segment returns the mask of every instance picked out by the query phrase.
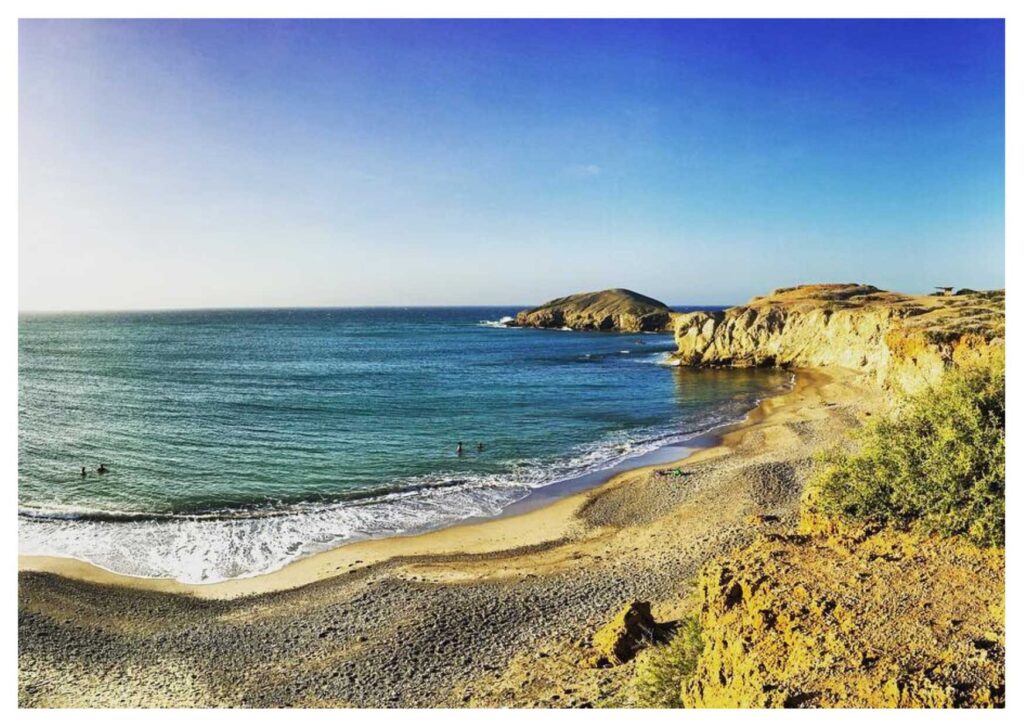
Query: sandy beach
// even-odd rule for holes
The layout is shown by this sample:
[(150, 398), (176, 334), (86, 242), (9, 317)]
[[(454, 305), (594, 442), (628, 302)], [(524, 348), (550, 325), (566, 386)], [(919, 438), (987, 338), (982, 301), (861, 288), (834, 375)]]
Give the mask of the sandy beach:
[(19, 703), (26, 706), (600, 706), (613, 703), (632, 666), (596, 670), (583, 666), (591, 634), (629, 599), (651, 600), (658, 621), (670, 621), (684, 612), (695, 574), (708, 560), (743, 545), (763, 531), (791, 526), (812, 455), (879, 407), (878, 390), (855, 375), (838, 369), (798, 371), (793, 390), (766, 400), (716, 442), (681, 461), (623, 472), (596, 489), (567, 496), (527, 512), (412, 536), (358, 542), (302, 559), (267, 575), (203, 585), (121, 576), (82, 562), (62, 558), (21, 557), (19, 571)]

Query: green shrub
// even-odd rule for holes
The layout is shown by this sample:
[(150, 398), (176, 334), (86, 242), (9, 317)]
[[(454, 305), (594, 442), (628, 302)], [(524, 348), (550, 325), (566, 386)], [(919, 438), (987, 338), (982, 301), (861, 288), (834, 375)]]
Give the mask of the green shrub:
[(897, 415), (881, 418), (855, 434), (859, 446), (855, 452), (831, 451), (822, 457), (821, 467), (811, 484), (815, 505), (827, 513), (855, 520), (868, 520), (905, 526), (913, 525), (942, 535), (963, 535), (981, 546), (1002, 546), (1004, 538), (1005, 504), (1005, 366), (1001, 356), (993, 356), (990, 361), (950, 371), (936, 387), (900, 402)]
[(699, 623), (694, 617), (687, 617), (680, 621), (671, 639), (665, 644), (651, 647), (641, 652), (637, 658), (636, 671), (632, 681), (632, 698), (635, 706), (645, 708), (681, 707), (681, 690), (684, 682), (696, 669), (697, 660), (703, 647)]

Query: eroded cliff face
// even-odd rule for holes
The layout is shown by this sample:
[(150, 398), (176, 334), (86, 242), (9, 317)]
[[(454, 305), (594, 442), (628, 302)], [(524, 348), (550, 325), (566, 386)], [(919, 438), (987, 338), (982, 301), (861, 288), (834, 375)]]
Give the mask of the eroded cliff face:
[(982, 349), (1002, 341), (1005, 326), (1004, 291), (966, 292), (953, 296), (908, 296), (858, 284), (803, 285), (779, 290), (728, 310), (673, 315), (678, 350), (674, 357), (681, 365), (708, 366), (781, 366), (804, 367), (835, 366), (862, 371), (884, 386), (896, 386), (912, 391), (937, 380), (948, 366), (973, 357)]
[(568, 328), (576, 330), (595, 330), (635, 332), (670, 330), (672, 313), (664, 303), (626, 289), (612, 289), (598, 292), (580, 293), (549, 301), (539, 306), (519, 312), (510, 325), (524, 327), (549, 328)]

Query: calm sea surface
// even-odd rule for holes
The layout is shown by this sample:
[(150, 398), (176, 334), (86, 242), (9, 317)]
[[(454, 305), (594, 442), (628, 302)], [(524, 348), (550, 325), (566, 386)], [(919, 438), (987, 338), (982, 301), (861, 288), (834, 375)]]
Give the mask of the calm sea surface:
[[(507, 329), (495, 323), (516, 310), (499, 308), (316, 309), (48, 315), (22, 314), (19, 335), (19, 534), (22, 553), (72, 555), (121, 573), (204, 582), (274, 570), (294, 559), (353, 539), (426, 529), (474, 516), (493, 515), (540, 487), (616, 463), (740, 417), (759, 398), (787, 383), (787, 375), (768, 371), (694, 371), (659, 365), (673, 347), (671, 336)], [(110, 469), (104, 476), (94, 472), (101, 462)], [(465, 455), (454, 453), (461, 439)]]

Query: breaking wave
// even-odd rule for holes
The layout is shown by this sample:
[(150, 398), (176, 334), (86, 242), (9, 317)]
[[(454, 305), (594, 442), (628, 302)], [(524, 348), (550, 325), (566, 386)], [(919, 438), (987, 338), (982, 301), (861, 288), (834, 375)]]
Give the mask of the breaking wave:
[(439, 473), (333, 501), (214, 509), (194, 512), (158, 513), (64, 509), (25, 505), (19, 509), (19, 542), (21, 554), (70, 556), (115, 572), (142, 577), (171, 578), (187, 583), (209, 583), (274, 571), (302, 557), (359, 540), (432, 530), (472, 518), (496, 516), (537, 489), (591, 472), (614, 467), (624, 461), (685, 440), (734, 420), (757, 401), (748, 399), (710, 414), (699, 427), (688, 431), (644, 429), (608, 438), (590, 447), (580, 447), (565, 459), (552, 463), (529, 461), (509, 462), (501, 474)]

